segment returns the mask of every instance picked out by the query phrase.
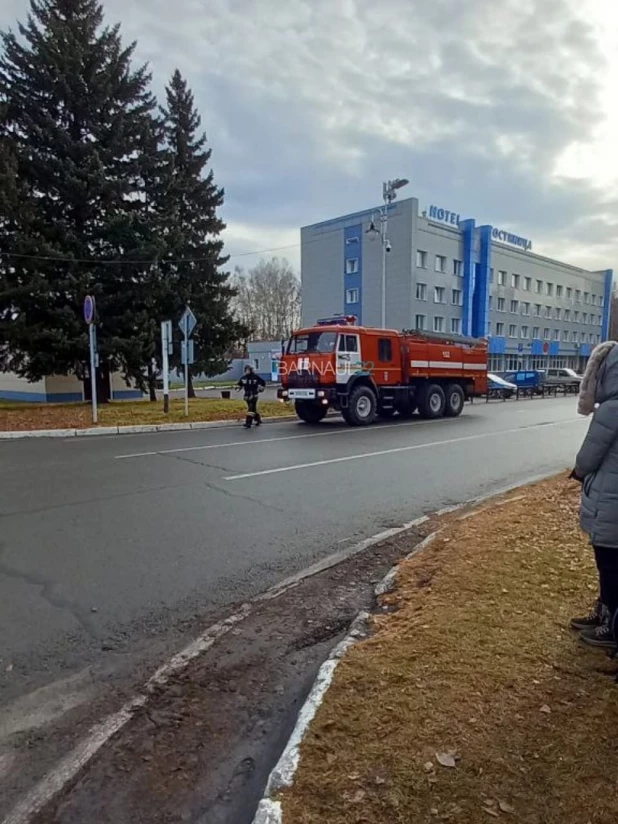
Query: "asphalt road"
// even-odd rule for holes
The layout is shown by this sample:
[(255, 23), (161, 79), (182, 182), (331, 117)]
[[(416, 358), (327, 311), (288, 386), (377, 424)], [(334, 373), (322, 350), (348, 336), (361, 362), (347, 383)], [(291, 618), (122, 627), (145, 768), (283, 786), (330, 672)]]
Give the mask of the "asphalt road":
[(570, 466), (588, 423), (577, 417), (573, 398), (468, 405), (460, 419), (433, 422), (396, 420), (366, 429), (348, 428), (337, 418), (313, 427), (295, 423), (270, 424), (252, 432), (237, 428), (144, 435), (59, 440), (28, 440), (0, 443), (0, 657), (0, 702), (81, 667), (112, 649), (130, 653), (133, 645), (203, 613), (213, 613), (265, 589), (298, 570), (365, 537), (425, 513), (519, 481)]

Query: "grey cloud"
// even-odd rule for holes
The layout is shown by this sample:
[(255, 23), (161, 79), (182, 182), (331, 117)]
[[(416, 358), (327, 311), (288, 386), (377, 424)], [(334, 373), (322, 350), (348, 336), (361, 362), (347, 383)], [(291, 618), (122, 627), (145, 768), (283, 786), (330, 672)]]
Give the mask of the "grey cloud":
[[(125, 37), (138, 39), (138, 56), (151, 62), (158, 91), (176, 65), (185, 73), (193, 86), (212, 148), (216, 178), (226, 189), (225, 217), (233, 234), (234, 223), (292, 228), (339, 213), (370, 207), (378, 200), (382, 180), (397, 174), (411, 178), (410, 194), (498, 224), (507, 224), (530, 238), (538, 232), (553, 254), (568, 258), (568, 240), (581, 241), (587, 225), (577, 222), (583, 212), (606, 214), (602, 193), (583, 182), (561, 182), (551, 179), (556, 158), (574, 141), (588, 141), (604, 115), (598, 105), (599, 77), (606, 63), (588, 23), (574, 14), (569, 0), (382, 0), (196, 0), (133, 0), (106, 0), (107, 20), (122, 22)], [(10, 0), (0, 13), (0, 23), (24, 14), (26, 0)], [(600, 222), (587, 226), (590, 242), (606, 248)]]

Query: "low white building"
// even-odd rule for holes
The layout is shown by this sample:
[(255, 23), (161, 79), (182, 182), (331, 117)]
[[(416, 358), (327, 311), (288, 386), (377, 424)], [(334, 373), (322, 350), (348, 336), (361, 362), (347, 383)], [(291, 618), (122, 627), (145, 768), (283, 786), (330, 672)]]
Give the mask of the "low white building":
[[(36, 382), (30, 382), (10, 372), (4, 373), (0, 372), (0, 399), (21, 402), (46, 403), (57, 403), (80, 402), (85, 400), (83, 382), (73, 375), (66, 375), (50, 376)], [(144, 396), (140, 390), (128, 387), (119, 373), (114, 373), (110, 378), (111, 400), (123, 400), (140, 399)]]

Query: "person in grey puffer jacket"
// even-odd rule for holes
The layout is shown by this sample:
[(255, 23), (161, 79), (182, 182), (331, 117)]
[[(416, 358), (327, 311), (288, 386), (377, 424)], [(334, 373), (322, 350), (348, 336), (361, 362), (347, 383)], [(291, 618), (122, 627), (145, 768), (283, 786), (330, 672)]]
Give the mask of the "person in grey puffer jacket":
[(571, 476), (582, 483), (580, 518), (581, 527), (590, 537), (599, 574), (600, 594), (592, 613), (588, 617), (572, 619), (571, 626), (580, 631), (580, 637), (585, 643), (599, 647), (615, 648), (614, 619), (618, 613), (618, 342), (608, 341), (596, 346), (589, 360), (581, 386), (577, 411), (585, 416), (594, 412), (588, 432), (576, 458), (574, 469)]

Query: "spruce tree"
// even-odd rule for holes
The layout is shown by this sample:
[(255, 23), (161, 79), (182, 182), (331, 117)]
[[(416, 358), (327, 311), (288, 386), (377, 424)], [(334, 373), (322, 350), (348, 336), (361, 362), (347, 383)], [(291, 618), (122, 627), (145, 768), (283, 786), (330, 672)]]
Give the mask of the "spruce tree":
[(0, 205), (0, 331), (13, 369), (32, 380), (56, 373), (84, 375), (88, 356), (87, 332), (80, 309), (87, 293), (96, 297), (103, 394), (107, 391), (109, 369), (121, 369), (126, 377), (139, 379), (152, 351), (157, 318), (150, 286), (156, 269), (142, 262), (156, 259), (162, 250), (148, 196), (157, 176), (157, 140), (156, 103), (149, 90), (150, 76), (146, 67), (132, 68), (134, 45), (123, 46), (118, 26), (104, 26), (102, 6), (95, 0), (31, 0), (28, 21), (2, 34), (0, 64), (0, 176), (13, 181)]
[[(186, 304), (190, 306), (198, 321), (194, 334), (196, 360), (191, 370), (193, 374), (216, 375), (226, 369), (225, 354), (243, 333), (242, 327), (233, 319), (230, 302), (235, 293), (229, 282), (229, 274), (220, 270), (229, 259), (224, 256), (221, 234), (226, 226), (217, 213), (224, 199), (223, 189), (216, 186), (210, 164), (211, 150), (207, 145), (206, 135), (200, 132), (201, 119), (195, 107), (193, 95), (181, 73), (176, 70), (166, 91), (166, 107), (162, 109), (165, 139), (165, 166), (159, 211), (166, 250), (161, 259), (162, 280), (167, 291), (168, 317), (178, 320)], [(180, 348), (177, 344), (171, 365), (180, 368)]]

